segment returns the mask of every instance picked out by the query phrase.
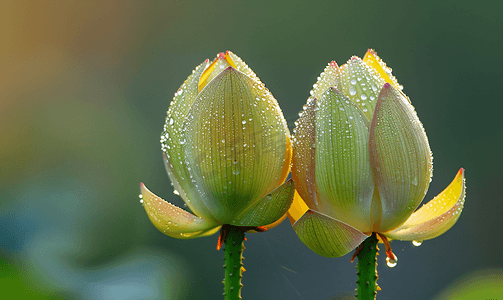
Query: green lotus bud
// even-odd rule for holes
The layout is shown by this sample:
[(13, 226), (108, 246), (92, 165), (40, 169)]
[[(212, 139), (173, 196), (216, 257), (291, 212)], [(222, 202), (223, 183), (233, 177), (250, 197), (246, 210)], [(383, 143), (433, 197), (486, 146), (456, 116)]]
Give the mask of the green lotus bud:
[(432, 176), (432, 156), (426, 135), (413, 107), (389, 69), (373, 50), (369, 50), (363, 60), (354, 56), (340, 68), (332, 61), (320, 76), (296, 124), (295, 132), (292, 175), (297, 191), (289, 215), (294, 229), (302, 241), (316, 253), (329, 257), (342, 256), (356, 247), (373, 232), (378, 233), (386, 244), (388, 255), (395, 260), (386, 238), (406, 240), (426, 240), (440, 235), (452, 227), (459, 217), (464, 203), (464, 170), (460, 169), (456, 177), (449, 187), (423, 207), (415, 211), (425, 196)]
[(224, 224), (246, 227), (274, 226), (283, 219), (292, 201), (295, 188), (292, 180), (285, 181), (290, 169), (291, 154), (290, 135), (281, 110), (272, 95), (248, 66), (236, 55), (228, 51), (220, 54), (212, 63), (207, 60), (197, 67), (177, 91), (169, 108), (161, 139), (166, 169), (177, 194), (181, 196), (193, 214), (174, 206), (151, 193), (142, 183), (141, 187), (144, 207), (152, 223), (161, 231), (170, 236), (178, 238), (192, 238), (214, 234)]

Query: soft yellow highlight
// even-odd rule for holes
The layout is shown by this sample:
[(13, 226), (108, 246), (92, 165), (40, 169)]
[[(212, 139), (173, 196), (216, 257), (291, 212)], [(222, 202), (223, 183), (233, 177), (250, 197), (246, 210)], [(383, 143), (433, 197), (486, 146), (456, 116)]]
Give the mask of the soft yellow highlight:
[(303, 200), (296, 190), (294, 196), (293, 202), (290, 208), (287, 213), (290, 221), (292, 225), (306, 213), (309, 209), (309, 208)]
[(450, 210), (459, 201), (464, 202), (464, 198), (460, 197), (463, 191), (464, 179), (464, 169), (460, 169), (456, 176), (446, 189), (445, 189), (439, 194), (423, 206), (410, 216), (405, 225), (410, 226), (418, 225), (439, 217)]
[[(367, 65), (371, 67), (388, 83), (389, 83), (398, 90), (401, 91), (402, 87), (398, 84), (397, 80), (391, 73), (391, 69), (389, 69), (381, 58), (377, 54), (373, 49), (369, 49), (364, 56), (363, 60)], [(390, 70), (387, 72), (385, 71)]]

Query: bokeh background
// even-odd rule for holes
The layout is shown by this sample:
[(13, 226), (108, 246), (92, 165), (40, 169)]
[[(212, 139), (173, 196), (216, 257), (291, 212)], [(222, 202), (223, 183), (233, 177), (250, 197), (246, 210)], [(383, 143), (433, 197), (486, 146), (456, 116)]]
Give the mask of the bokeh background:
[[(427, 133), (434, 156), (434, 177), (425, 201), (431, 199), (450, 183), (459, 168), (465, 167), (468, 187), (465, 208), (457, 224), (449, 232), (418, 247), (404, 241), (391, 244), (400, 261), (394, 269), (386, 268), (383, 254), (379, 258), (379, 299), (503, 299), (502, 210), (503, 179), (502, 162), (503, 131), (501, 126), (503, 49), (503, 9), (499, 1), (257, 1), (2, 1), (0, 5), (0, 283), (2, 296), (11, 299), (222, 299), (223, 252), (215, 249), (217, 236), (181, 241), (164, 236), (151, 225), (138, 199), (140, 181), (144, 181), (153, 192), (180, 206), (184, 203), (174, 194), (162, 162), (159, 139), (167, 109), (175, 91), (198, 64), (222, 51), (231, 50), (249, 64), (277, 99), (291, 128), (318, 75), (332, 59), (342, 64), (353, 55), (363, 56), (367, 48), (374, 48), (393, 71), (415, 107)], [(335, 260), (317, 256), (300, 242), (287, 221), (265, 233), (247, 235), (243, 299), (342, 299), (356, 288), (355, 264), (350, 263), (350, 255)]]

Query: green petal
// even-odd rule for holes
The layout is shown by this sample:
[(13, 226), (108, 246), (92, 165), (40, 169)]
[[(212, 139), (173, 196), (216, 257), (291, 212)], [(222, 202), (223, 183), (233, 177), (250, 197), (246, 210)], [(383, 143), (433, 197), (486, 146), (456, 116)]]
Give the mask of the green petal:
[(311, 94), (311, 98), (320, 99), (323, 94), (330, 88), (339, 86), (340, 76), (340, 71), (338, 66), (336, 62), (332, 60), (327, 66), (318, 78), (317, 82), (313, 86), (313, 88), (310, 93)]
[(183, 239), (199, 237), (211, 235), (218, 231), (220, 225), (210, 221), (196, 216), (180, 208), (175, 206), (150, 192), (142, 182), (141, 189), (143, 204), (149, 218), (155, 227), (166, 235), (176, 238)]
[(290, 179), (280, 186), (268, 194), (266, 195), (249, 207), (231, 222), (231, 225), (240, 226), (264, 226), (272, 223), (280, 219), (288, 210), (292, 203), (295, 190), (294, 180)]
[(230, 66), (216, 77), (201, 91), (187, 115), (183, 129), (183, 136), (180, 142), (183, 149), (184, 166), (189, 172), (188, 180), (194, 183), (194, 189), (210, 210), (215, 219), (222, 223), (229, 223), (244, 210), (264, 195), (276, 188), (280, 183), (285, 157), (288, 132), (284, 118), (277, 102), (263, 84), (253, 80)]
[(385, 82), (378, 73), (359, 58), (354, 55), (348, 62), (341, 67), (341, 76), (339, 90), (347, 96), (360, 107), (368, 119), (370, 120), (380, 91)]
[(380, 93), (370, 127), (369, 145), (370, 149), (370, 159), (376, 183), (380, 194), (382, 205), (382, 221), (378, 230), (382, 232), (391, 230), (404, 223), (418, 206), (426, 194), (432, 175), (432, 156), (426, 135), (413, 107), (405, 97), (387, 82)]
[(210, 219), (214, 219), (199, 194), (195, 192), (194, 184), (189, 179), (189, 173), (184, 163), (185, 159), (180, 142), (182, 135), (182, 126), (185, 118), (190, 108), (198, 95), (198, 84), (201, 76), (210, 63), (207, 60), (198, 66), (182, 85), (176, 93), (170, 105), (164, 127), (164, 131), (161, 135), (161, 144), (164, 155), (165, 163), (168, 174), (177, 191), (185, 197), (182, 197), (191, 211), (197, 215)]
[(457, 175), (448, 187), (433, 199), (424, 205), (410, 216), (410, 217), (402, 226), (383, 234), (392, 239), (407, 240), (411, 241), (413, 240), (420, 241), (434, 238), (444, 233), (448, 230), (456, 223), (460, 216), (464, 206), (465, 196), (465, 186), (464, 169), (460, 169)]
[(293, 226), (293, 228), (302, 242), (313, 251), (321, 256), (330, 257), (339, 257), (346, 254), (358, 246), (368, 236), (355, 228), (347, 224), (320, 213), (313, 210), (308, 210)]
[(315, 143), (316, 139), (315, 120), (315, 99), (309, 98), (306, 105), (303, 106), (303, 111), (299, 113), (299, 118), (295, 123), (293, 145), (292, 168), (292, 177), (295, 182), (297, 191), (306, 204), (313, 209), (318, 209), (318, 204), (316, 192), (315, 173)]
[(374, 187), (374, 181), (370, 165), (368, 152), (369, 128), (369, 122), (358, 106), (342, 93), (333, 88), (329, 88), (317, 103), (316, 118), (316, 182), (319, 199), (319, 211), (348, 224), (364, 232), (372, 232), (373, 226), (371, 222), (371, 206)]

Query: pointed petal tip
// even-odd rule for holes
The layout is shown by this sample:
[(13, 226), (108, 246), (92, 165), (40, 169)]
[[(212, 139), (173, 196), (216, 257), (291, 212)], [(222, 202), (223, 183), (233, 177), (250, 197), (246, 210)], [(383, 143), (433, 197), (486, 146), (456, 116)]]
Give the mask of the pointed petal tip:
[(383, 87), (382, 89), (389, 89), (391, 86), (391, 84), (387, 82), (386, 82)]
[(331, 90), (336, 93), (342, 93), (335, 87), (331, 87), (327, 90)]
[(460, 168), (454, 179), (447, 188), (411, 215), (411, 217), (401, 226), (391, 231), (385, 233), (385, 235), (393, 239), (408, 240), (428, 240), (440, 236), (451, 228), (458, 220), (463, 209), (465, 200), (465, 191), (466, 187), (464, 173), (464, 169)]
[(333, 67), (338, 67), (338, 64), (334, 61), (333, 60), (330, 62), (330, 66)]
[(180, 239), (186, 239), (200, 237), (214, 234), (220, 225), (192, 214), (168, 202), (152, 193), (145, 185), (142, 185), (143, 206), (152, 224), (161, 232), (169, 236)]

